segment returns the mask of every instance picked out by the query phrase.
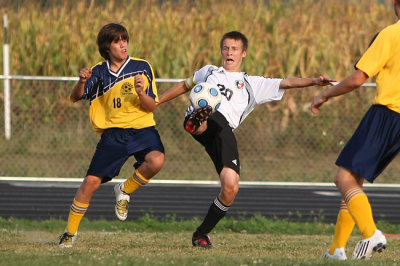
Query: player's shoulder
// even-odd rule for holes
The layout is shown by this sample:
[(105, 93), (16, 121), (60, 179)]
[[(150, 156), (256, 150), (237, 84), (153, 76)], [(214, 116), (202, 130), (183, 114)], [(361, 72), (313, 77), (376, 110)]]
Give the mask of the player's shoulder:
[(202, 67), (197, 71), (196, 71), (195, 75), (198, 76), (206, 77), (216, 72), (218, 72), (218, 67), (214, 65), (206, 65)]
[(130, 57), (129, 65), (134, 68), (139, 68), (145, 70), (151, 70), (152, 73), (152, 67), (149, 61), (145, 59), (134, 57)]
[(141, 62), (145, 63), (150, 64), (148, 60), (136, 57), (133, 57), (131, 56), (129, 57), (131, 61), (136, 62)]
[(379, 37), (383, 38), (396, 37), (398, 38), (400, 35), (400, 22), (396, 22), (396, 23), (390, 25), (381, 30), (378, 34)]
[(197, 71), (205, 71), (205, 72), (209, 71), (213, 71), (218, 69), (218, 67), (214, 65), (206, 65), (202, 67)]
[(102, 68), (107, 67), (107, 61), (101, 61), (97, 63), (93, 66), (92, 65), (92, 69), (96, 69), (94, 68), (98, 69)]
[(108, 72), (108, 66), (107, 61), (100, 61), (91, 67), (93, 73), (92, 76), (101, 76)]

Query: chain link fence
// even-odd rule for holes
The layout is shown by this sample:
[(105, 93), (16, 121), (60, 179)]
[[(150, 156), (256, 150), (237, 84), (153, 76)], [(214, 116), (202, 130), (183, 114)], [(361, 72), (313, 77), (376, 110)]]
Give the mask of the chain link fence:
[[(324, 106), (319, 116), (313, 116), (310, 111), (312, 96), (319, 92), (319, 88), (296, 89), (287, 91), (282, 101), (259, 106), (235, 132), (237, 137), (242, 167), (241, 181), (332, 181), (336, 171), (334, 161), (370, 105), (376, 89), (363, 87), (345, 96), (333, 99)], [(11, 80), (11, 139), (6, 141), (4, 130), (4, 108), (0, 109), (1, 130), (0, 135), (0, 176), (69, 177), (84, 177), (99, 138), (90, 125), (88, 113), (89, 103), (84, 100), (73, 104), (69, 102), (69, 95), (75, 83), (71, 82), (20, 80)], [(156, 178), (161, 179), (187, 179), (214, 180), (218, 178), (213, 165), (201, 145), (183, 130), (182, 124), (185, 111), (189, 102), (187, 94), (157, 108), (155, 114), (158, 129), (166, 149), (166, 160), (163, 168)], [(400, 165), (399, 161), (395, 160), (379, 179), (379, 182), (395, 182)], [(134, 158), (131, 158), (121, 170), (119, 178), (126, 178), (132, 174)], [(171, 83), (158, 83), (159, 95), (174, 84)], [(0, 104), (4, 105), (3, 96), (0, 92)]]

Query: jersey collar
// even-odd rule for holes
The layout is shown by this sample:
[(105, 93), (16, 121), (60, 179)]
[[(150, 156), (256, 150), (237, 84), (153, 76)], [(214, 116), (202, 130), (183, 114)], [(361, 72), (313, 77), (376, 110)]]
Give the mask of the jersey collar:
[(106, 62), (107, 62), (107, 67), (110, 74), (116, 77), (118, 77), (122, 71), (131, 59), (129, 55), (127, 59), (125, 62), (116, 73), (112, 71), (111, 71), (108, 59)]
[(241, 73), (246, 76), (247, 76), (247, 73), (245, 72), (230, 72), (226, 71), (226, 69), (222, 66), (218, 68), (217, 71), (217, 72), (226, 74), (227, 73)]

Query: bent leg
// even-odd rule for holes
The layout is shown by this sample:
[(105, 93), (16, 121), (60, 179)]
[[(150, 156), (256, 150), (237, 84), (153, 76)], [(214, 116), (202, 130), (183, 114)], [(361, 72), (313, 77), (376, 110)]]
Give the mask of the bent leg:
[(142, 186), (147, 184), (153, 176), (155, 176), (161, 169), (164, 163), (164, 153), (157, 151), (151, 151), (146, 155), (142, 164), (138, 167), (133, 175), (123, 183), (123, 192), (130, 194), (132, 193)]

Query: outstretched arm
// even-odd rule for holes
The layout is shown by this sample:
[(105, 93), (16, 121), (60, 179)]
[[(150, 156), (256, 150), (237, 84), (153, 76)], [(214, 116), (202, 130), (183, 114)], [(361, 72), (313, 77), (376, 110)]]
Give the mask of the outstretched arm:
[(159, 102), (158, 105), (162, 105), (161, 104), (169, 101), (189, 91), (189, 90), (186, 86), (185, 81), (181, 81), (162, 94), (159, 98)]
[(350, 92), (359, 87), (368, 79), (368, 75), (364, 73), (364, 72), (360, 70), (356, 70), (354, 73), (343, 80), (338, 84), (321, 93), (315, 97), (312, 103), (311, 108), (312, 113), (318, 114), (320, 108), (324, 103), (328, 101), (329, 98), (335, 97)]
[(287, 78), (283, 79), (280, 84), (280, 89), (302, 88), (304, 87), (315, 86), (319, 86), (334, 85), (331, 83), (336, 81), (323, 76), (318, 77), (320, 78), (299, 78), (295, 77)]

